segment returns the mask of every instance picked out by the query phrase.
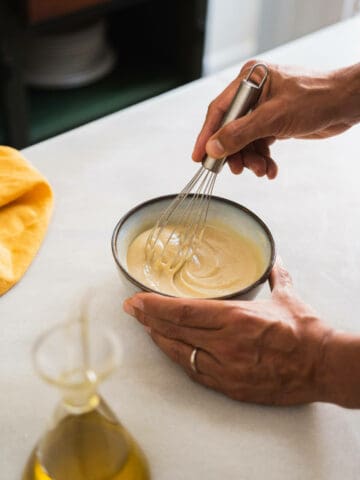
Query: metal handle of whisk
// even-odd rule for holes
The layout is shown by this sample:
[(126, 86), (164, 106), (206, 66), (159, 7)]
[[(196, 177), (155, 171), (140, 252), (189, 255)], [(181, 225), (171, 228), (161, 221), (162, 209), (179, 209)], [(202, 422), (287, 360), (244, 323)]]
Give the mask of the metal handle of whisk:
[[(268, 70), (267, 66), (261, 63), (254, 64), (245, 79), (241, 83), (235, 95), (229, 108), (224, 116), (220, 126), (221, 127), (246, 114), (253, 109), (257, 102), (261, 93), (264, 84), (268, 76)], [(216, 159), (208, 155), (207, 155), (202, 162), (204, 168), (218, 174), (226, 162), (226, 157), (220, 159)], [(250, 79), (255, 70), (260, 68), (263, 70), (264, 74), (259, 84), (255, 83)]]

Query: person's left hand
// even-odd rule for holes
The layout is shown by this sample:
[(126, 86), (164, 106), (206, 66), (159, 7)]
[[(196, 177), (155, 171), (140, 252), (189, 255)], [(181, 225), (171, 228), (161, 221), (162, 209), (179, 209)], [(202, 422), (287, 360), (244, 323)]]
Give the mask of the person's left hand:
[[(323, 396), (320, 364), (327, 339), (331, 330), (325, 327), (311, 309), (295, 296), (289, 274), (277, 263), (272, 271), (270, 281), (272, 289), (272, 300), (244, 301), (222, 301), (199, 299), (172, 298), (150, 293), (139, 293), (124, 302), (124, 308), (126, 312), (136, 317), (145, 327), (158, 347), (174, 361), (182, 366), (191, 378), (206, 386), (222, 392), (231, 397), (238, 400), (265, 404), (288, 405), (324, 400)], [(198, 350), (196, 360), (197, 373), (192, 370), (190, 362), (191, 353), (196, 346)]]

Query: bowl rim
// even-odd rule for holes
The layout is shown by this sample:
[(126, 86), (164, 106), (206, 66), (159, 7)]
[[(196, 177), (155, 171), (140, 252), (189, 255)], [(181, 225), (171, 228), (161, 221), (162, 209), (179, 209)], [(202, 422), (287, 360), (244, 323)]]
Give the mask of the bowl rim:
[[(270, 260), (266, 269), (262, 275), (254, 282), (245, 288), (226, 295), (215, 297), (201, 297), (202, 299), (215, 300), (221, 300), (234, 298), (244, 295), (263, 283), (268, 279), (275, 262), (276, 254), (276, 249), (274, 240), (271, 231), (261, 218), (248, 208), (238, 203), (223, 197), (213, 195), (211, 199), (223, 203), (230, 205), (244, 212), (254, 219), (262, 228), (265, 233), (270, 244)], [(131, 216), (149, 205), (166, 200), (170, 200), (176, 197), (178, 194), (169, 194), (163, 196), (155, 197), (136, 205), (120, 218), (113, 231), (111, 241), (111, 246), (112, 252), (115, 262), (120, 270), (131, 283), (146, 292), (154, 293), (173, 298), (184, 298), (161, 292), (151, 288), (143, 284), (132, 276), (121, 264), (118, 258), (117, 249), (117, 238), (122, 226)], [(189, 194), (190, 198), (194, 194)]]

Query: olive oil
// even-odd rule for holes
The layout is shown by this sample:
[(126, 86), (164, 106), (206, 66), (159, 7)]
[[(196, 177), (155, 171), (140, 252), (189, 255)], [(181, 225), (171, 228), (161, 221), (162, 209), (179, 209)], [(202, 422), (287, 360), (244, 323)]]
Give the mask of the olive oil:
[(79, 320), (62, 324), (50, 330), (36, 342), (34, 352), (35, 365), (39, 373), (47, 382), (58, 387), (62, 393), (62, 400), (55, 412), (50, 426), (43, 435), (32, 453), (26, 465), (22, 480), (148, 480), (150, 476), (145, 457), (133, 439), (97, 392), (98, 385), (111, 373), (118, 363), (118, 341), (112, 332), (101, 327), (90, 327), (84, 307)]
[(54, 429), (49, 430), (31, 456), (22, 480), (146, 480), (150, 478), (147, 463), (144, 456), (139, 448), (121, 424), (106, 417), (100, 410), (96, 409), (80, 415), (67, 415), (58, 423)]

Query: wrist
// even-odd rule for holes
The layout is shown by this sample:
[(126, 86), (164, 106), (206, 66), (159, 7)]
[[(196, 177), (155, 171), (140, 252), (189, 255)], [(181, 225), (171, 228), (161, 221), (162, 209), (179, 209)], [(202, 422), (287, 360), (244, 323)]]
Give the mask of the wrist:
[(330, 79), (332, 86), (331, 93), (332, 99), (335, 103), (336, 107), (336, 120), (350, 127), (360, 121), (360, 63), (335, 71), (330, 74)]
[(320, 400), (326, 402), (333, 403), (350, 408), (360, 408), (360, 336), (330, 330), (323, 340), (319, 362), (318, 375), (318, 383), (320, 394)]

